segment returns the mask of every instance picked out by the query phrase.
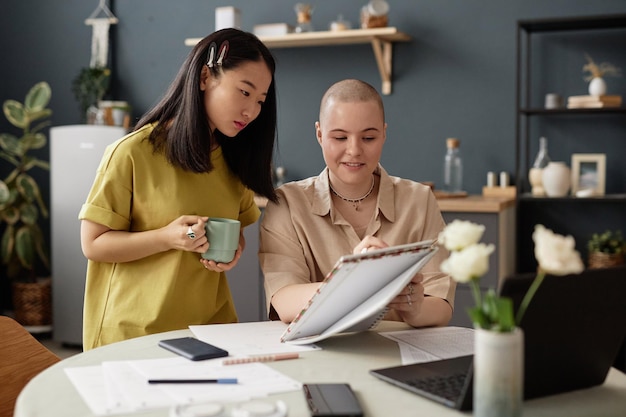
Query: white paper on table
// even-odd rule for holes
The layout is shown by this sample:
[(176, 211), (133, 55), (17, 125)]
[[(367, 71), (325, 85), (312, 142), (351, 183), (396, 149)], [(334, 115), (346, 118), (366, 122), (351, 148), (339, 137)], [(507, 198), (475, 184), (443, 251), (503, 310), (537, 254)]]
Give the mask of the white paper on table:
[(316, 350), (322, 349), (320, 347), (312, 344), (299, 346), (287, 344), (280, 341), (281, 337), (288, 325), (279, 321), (265, 321), (261, 322), (226, 324), (196, 325), (189, 326), (189, 328), (196, 337), (201, 340), (227, 350), (231, 356), (266, 355), (270, 354)]
[[(135, 412), (184, 404), (212, 401), (224, 402), (239, 401), (264, 397), (271, 394), (292, 391), (301, 390), (302, 384), (261, 363), (253, 363), (234, 366), (222, 366), (221, 359), (202, 361), (193, 361), (180, 357), (175, 358), (104, 362), (99, 366), (66, 368), (65, 372), (93, 414), (101, 416)], [(196, 379), (237, 378), (238, 384), (148, 384), (149, 379)]]
[(64, 371), (78, 392), (93, 414), (100, 416), (129, 413), (133, 411), (129, 405), (109, 399), (108, 395), (103, 395), (107, 390), (103, 373), (102, 366), (91, 366), (72, 368), (65, 368)]
[(447, 327), (441, 327), (388, 332), (380, 332), (381, 335), (397, 342), (400, 348), (403, 365), (414, 363), (420, 363), (474, 354), (474, 330), (469, 328), (449, 326)]
[(102, 363), (103, 374), (109, 397), (109, 401), (113, 400), (117, 403), (125, 404), (134, 410), (141, 410), (164, 407), (168, 407), (176, 402), (161, 385), (148, 384), (147, 379), (134, 368), (131, 361), (109, 361)]
[(144, 382), (150, 379), (209, 379), (234, 378), (238, 379), (238, 384), (159, 384), (158, 386), (168, 395), (176, 399), (176, 403), (190, 403), (204, 401), (239, 401), (252, 398), (264, 397), (270, 394), (300, 390), (303, 384), (290, 378), (262, 363), (241, 364), (236, 366), (223, 366), (220, 359), (201, 361), (190, 361), (184, 358), (172, 358), (170, 359), (150, 359), (138, 361), (130, 361), (131, 366), (140, 374)]

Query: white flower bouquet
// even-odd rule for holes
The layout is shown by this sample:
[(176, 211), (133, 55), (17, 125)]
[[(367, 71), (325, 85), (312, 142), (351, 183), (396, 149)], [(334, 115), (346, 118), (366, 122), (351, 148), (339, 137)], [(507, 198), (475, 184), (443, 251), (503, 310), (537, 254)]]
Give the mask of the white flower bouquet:
[(475, 306), (469, 309), (469, 315), (475, 327), (500, 332), (512, 332), (521, 320), (531, 300), (547, 274), (559, 276), (582, 272), (584, 266), (579, 254), (575, 249), (575, 242), (572, 236), (563, 236), (556, 234), (542, 225), (537, 225), (532, 236), (535, 245), (534, 252), (538, 265), (538, 272), (531, 286), (522, 301), (516, 316), (514, 317), (512, 301), (506, 297), (499, 297), (493, 288), (489, 289), (483, 297), (479, 283), (481, 277), (489, 271), (489, 255), (494, 251), (494, 245), (479, 243), (486, 227), (468, 221), (454, 220), (443, 229), (438, 238), (438, 242), (451, 252), (449, 258), (442, 263), (441, 269), (459, 283), (467, 283), (471, 285)]

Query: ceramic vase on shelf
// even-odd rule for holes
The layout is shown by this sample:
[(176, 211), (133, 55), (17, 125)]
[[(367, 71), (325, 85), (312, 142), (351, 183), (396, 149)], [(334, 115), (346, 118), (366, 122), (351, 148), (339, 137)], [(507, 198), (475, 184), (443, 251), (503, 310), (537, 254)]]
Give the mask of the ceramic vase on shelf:
[(531, 185), (531, 192), (533, 196), (545, 196), (546, 194), (543, 185), (542, 179), (543, 173), (543, 169), (547, 166), (550, 161), (550, 157), (548, 155), (548, 150), (547, 139), (544, 137), (540, 137), (540, 148), (532, 167), (529, 171), (529, 181)]
[(590, 81), (588, 90), (590, 95), (594, 96), (598, 96), (605, 95), (607, 90), (607, 88), (605, 80), (601, 77), (595, 77)]
[(542, 181), (545, 192), (548, 197), (563, 197), (568, 194), (571, 184), (571, 172), (568, 166), (563, 162), (551, 162), (543, 169), (542, 176)]
[(476, 329), (474, 335), (473, 404), (473, 417), (518, 417), (522, 416), (524, 378), (524, 343), (523, 332), (519, 327), (511, 332), (497, 332), (484, 329)]

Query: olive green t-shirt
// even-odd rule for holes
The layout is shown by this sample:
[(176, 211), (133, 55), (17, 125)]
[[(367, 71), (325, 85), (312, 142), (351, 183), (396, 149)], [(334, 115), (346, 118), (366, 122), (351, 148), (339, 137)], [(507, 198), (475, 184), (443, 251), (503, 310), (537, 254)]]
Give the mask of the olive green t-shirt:
[[(200, 253), (170, 250), (131, 262), (115, 263), (88, 261), (84, 307), (83, 346), (85, 350), (134, 337), (166, 331), (186, 328), (190, 325), (237, 322), (237, 316), (225, 273), (207, 271), (199, 261)], [(97, 171), (93, 186), (79, 214), (79, 219), (86, 219), (116, 230), (138, 232), (162, 228), (183, 214), (239, 219), (243, 228), (259, 219), (260, 211), (254, 202), (254, 195), (228, 168), (220, 148), (210, 153), (214, 169), (209, 173), (193, 173), (171, 165), (162, 153), (154, 153), (151, 143), (147, 139), (154, 126), (147, 126), (122, 138), (107, 148)]]

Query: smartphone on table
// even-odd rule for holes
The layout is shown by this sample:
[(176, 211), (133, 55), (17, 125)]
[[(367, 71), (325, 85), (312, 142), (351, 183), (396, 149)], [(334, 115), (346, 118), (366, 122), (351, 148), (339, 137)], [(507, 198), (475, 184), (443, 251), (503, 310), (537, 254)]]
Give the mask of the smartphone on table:
[(336, 383), (306, 384), (303, 384), (303, 391), (312, 417), (363, 417), (363, 412), (357, 398), (349, 384), (345, 383)]
[(158, 342), (159, 346), (193, 361), (197, 361), (222, 357), (225, 357), (229, 355), (228, 351), (195, 338), (191, 337), (179, 338), (162, 340)]

